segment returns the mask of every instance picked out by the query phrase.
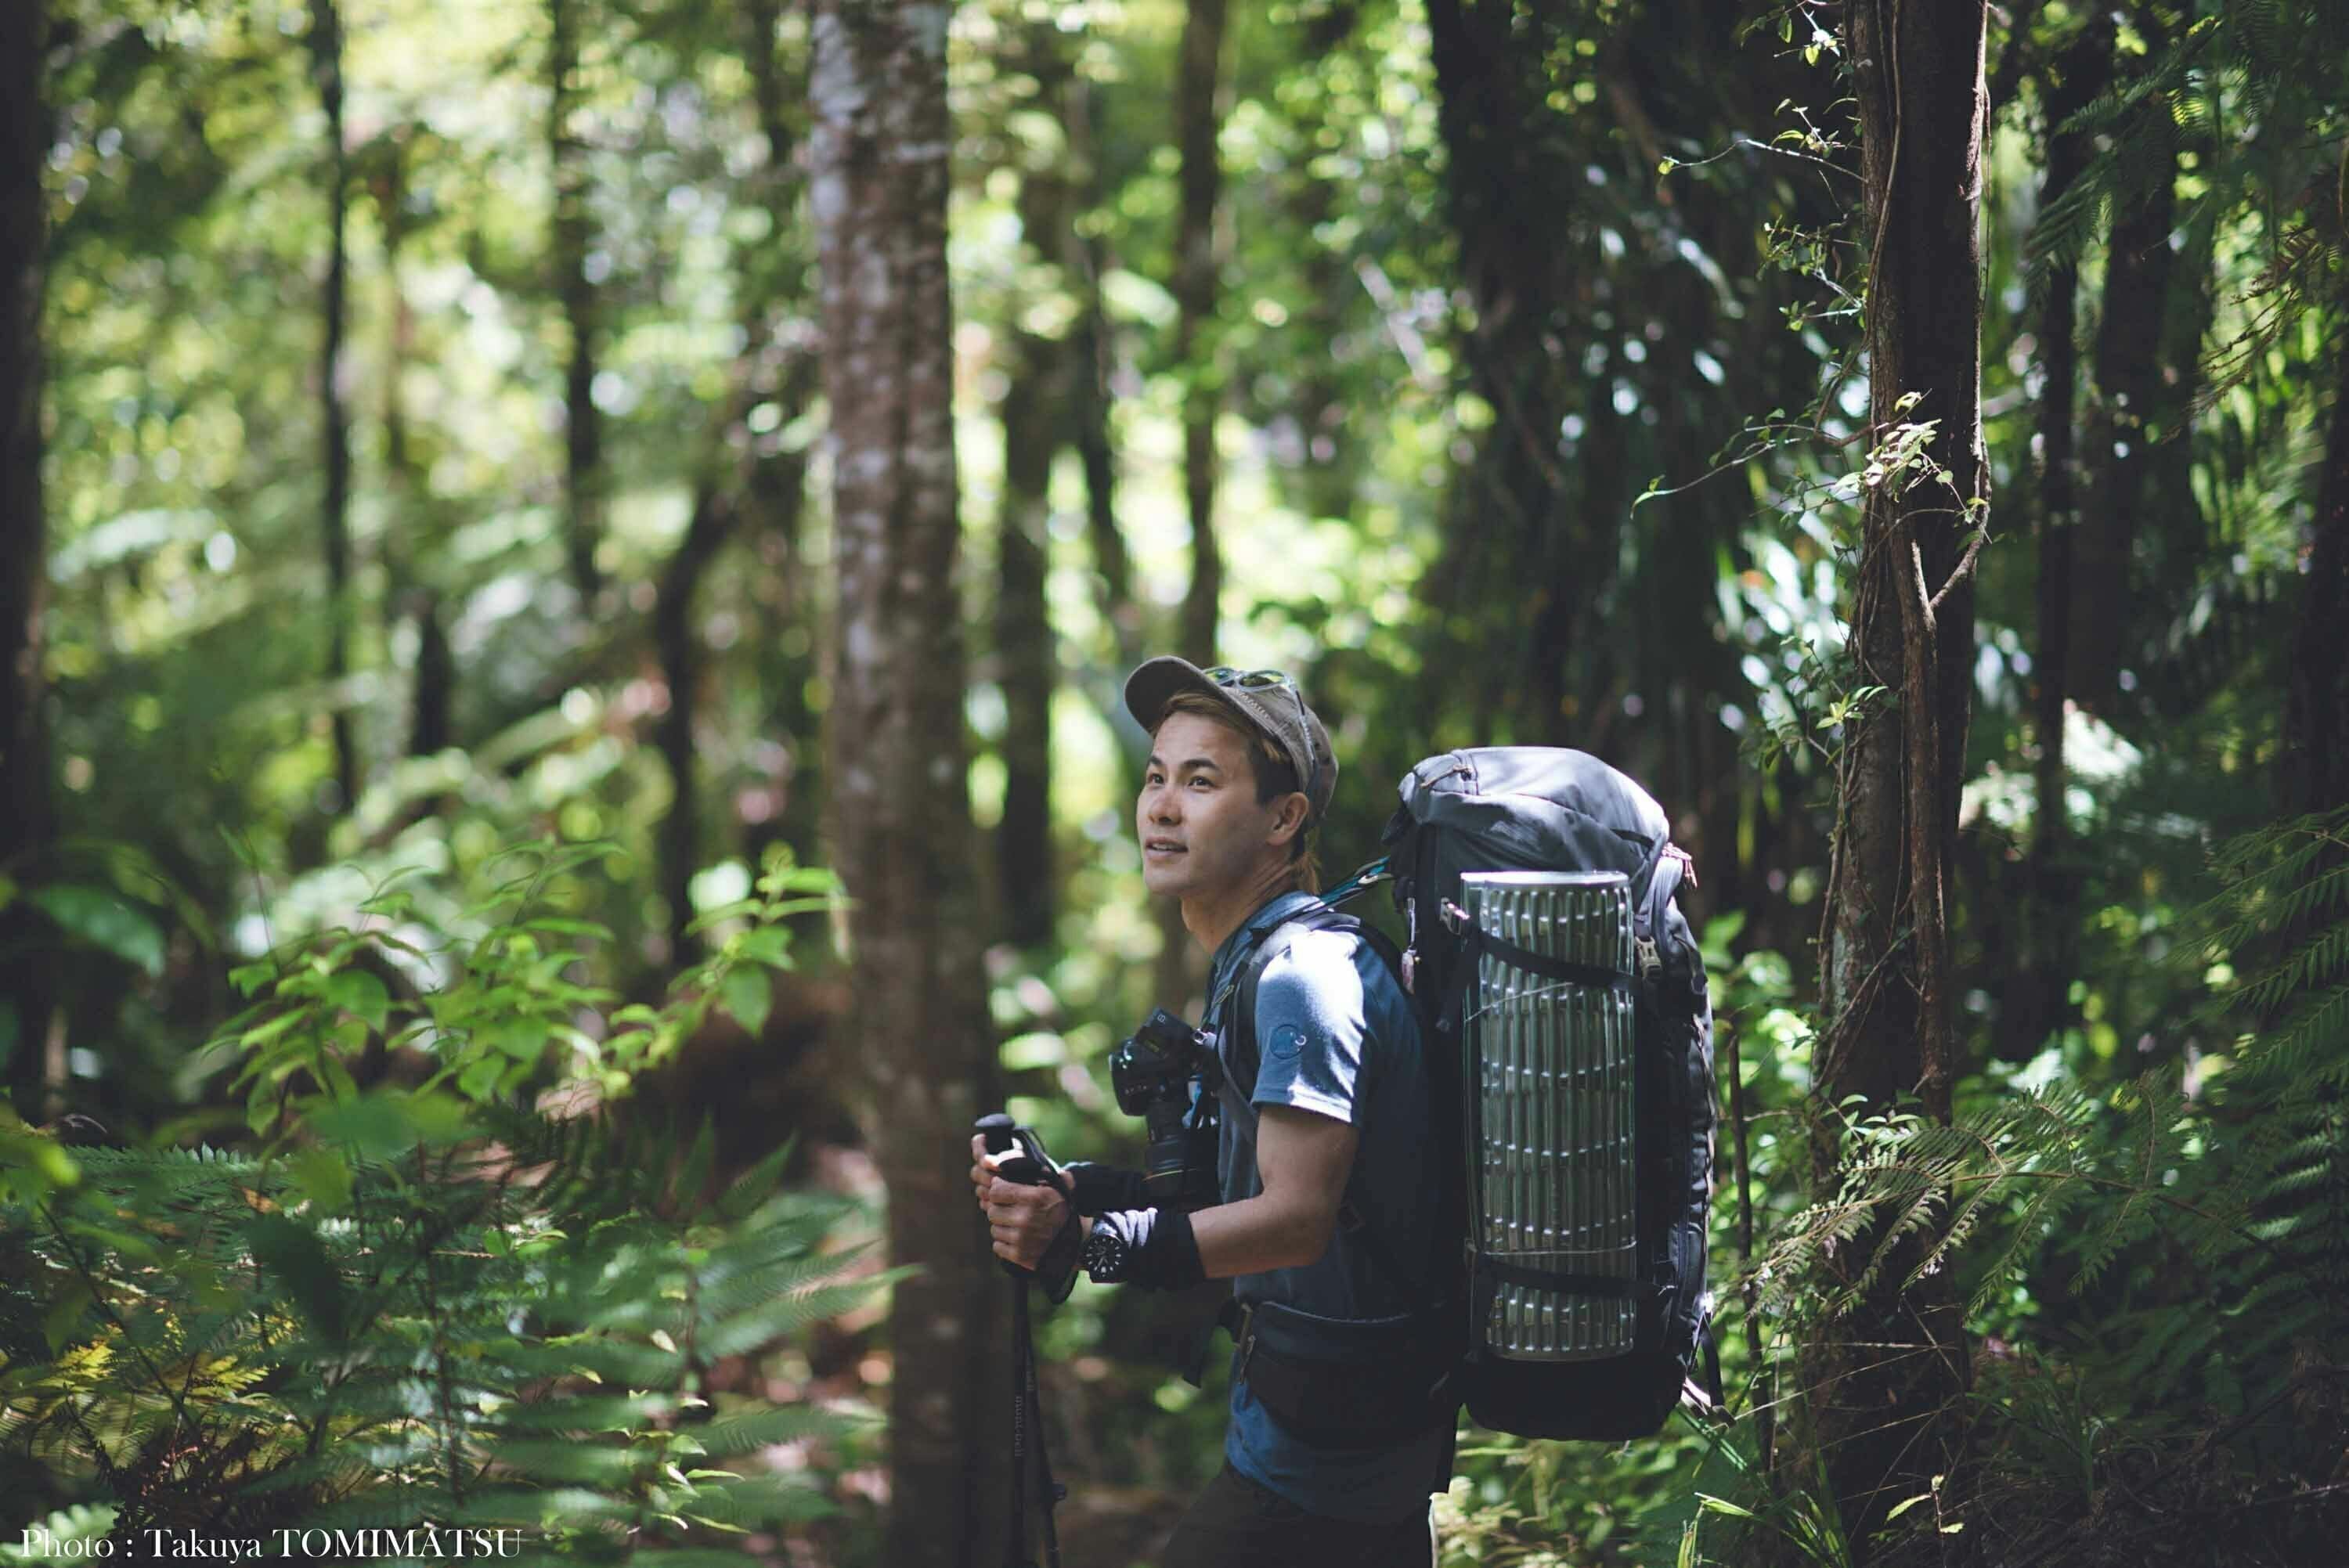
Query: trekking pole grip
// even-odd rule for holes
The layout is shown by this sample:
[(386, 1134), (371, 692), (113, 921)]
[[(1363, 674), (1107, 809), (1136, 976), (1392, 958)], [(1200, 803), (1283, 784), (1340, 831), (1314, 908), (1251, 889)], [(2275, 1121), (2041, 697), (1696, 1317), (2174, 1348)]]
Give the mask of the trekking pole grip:
[(1035, 1147), (1008, 1113), (999, 1111), (978, 1118), (974, 1129), (982, 1134), (988, 1154), (999, 1155), (1018, 1151), (1014, 1158), (1003, 1161), (996, 1167), (996, 1173), (1006, 1180), (1025, 1185), (1040, 1185), (1047, 1181), (1043, 1166), (1035, 1157)]

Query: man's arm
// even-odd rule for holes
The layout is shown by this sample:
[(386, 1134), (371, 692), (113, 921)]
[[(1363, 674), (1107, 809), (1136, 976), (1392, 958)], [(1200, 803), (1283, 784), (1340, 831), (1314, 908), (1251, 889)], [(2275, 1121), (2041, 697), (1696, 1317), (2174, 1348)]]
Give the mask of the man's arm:
[(1269, 1104), (1259, 1109), (1256, 1159), (1263, 1191), (1256, 1197), (1195, 1212), (1190, 1219), (1201, 1262), (1208, 1278), (1224, 1278), (1281, 1268), (1303, 1266), (1318, 1261), (1329, 1248), (1359, 1140), (1355, 1128), (1319, 1113)]

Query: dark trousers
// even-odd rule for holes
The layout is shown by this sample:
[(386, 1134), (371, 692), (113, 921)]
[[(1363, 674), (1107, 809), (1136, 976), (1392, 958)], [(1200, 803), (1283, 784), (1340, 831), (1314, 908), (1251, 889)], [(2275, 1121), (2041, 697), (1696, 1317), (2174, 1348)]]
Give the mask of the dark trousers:
[(1424, 1516), (1395, 1523), (1371, 1524), (1336, 1520), (1312, 1514), (1236, 1472), (1227, 1462), (1194, 1501), (1174, 1530), (1160, 1563), (1160, 1568), (1319, 1568), (1323, 1564), (1343, 1564), (1347, 1568), (1433, 1568), (1435, 1557), (1432, 1527)]

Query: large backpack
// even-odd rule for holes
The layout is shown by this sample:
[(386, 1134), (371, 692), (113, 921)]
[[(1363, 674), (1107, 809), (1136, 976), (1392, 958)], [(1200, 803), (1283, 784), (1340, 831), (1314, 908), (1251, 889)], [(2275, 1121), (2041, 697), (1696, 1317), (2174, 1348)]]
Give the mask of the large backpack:
[[(1674, 895), (1692, 871), (1660, 806), (1630, 779), (1592, 756), (1568, 749), (1520, 747), (1453, 751), (1422, 761), (1400, 785), (1401, 805), (1386, 828), (1387, 866), (1408, 942), (1400, 967), (1423, 1029), (1447, 1172), (1441, 1234), (1460, 1243), (1449, 1316), (1464, 1346), (1456, 1390), (1474, 1419), (1488, 1429), (1529, 1437), (1619, 1441), (1654, 1434), (1667, 1421), (1702, 1355), (1713, 1402), (1720, 1400), (1704, 1283), (1714, 1109), (1710, 1010), (1703, 961)], [(1636, 1171), (1636, 1253), (1622, 1281), (1513, 1262), (1468, 1233), (1498, 1130), (1480, 1126), (1479, 1059), (1485, 1026), (1469, 1015), (1480, 957), (1497, 948), (1506, 963), (1564, 984), (1629, 991), (1634, 1022), (1631, 1141)], [(1477, 872), (1621, 872), (1628, 882), (1634, 974), (1615, 976), (1545, 960), (1468, 922), (1461, 877)], [(1495, 1295), (1513, 1287), (1629, 1295), (1629, 1346), (1594, 1359), (1516, 1358), (1489, 1334)]]
[[(1626, 775), (1578, 750), (1495, 747), (1451, 752), (1421, 762), (1400, 784), (1401, 804), (1383, 833), (1388, 855), (1327, 896), (1340, 903), (1367, 883), (1389, 877), (1409, 944), (1400, 954), (1377, 930), (1329, 908), (1315, 908), (1264, 934), (1211, 1011), (1233, 1003), (1226, 1064), (1236, 1114), (1247, 1117), (1258, 1057), (1253, 1030), (1256, 992), (1267, 965), (1302, 931), (1356, 933), (1397, 973), (1420, 1021), (1429, 1069), (1441, 1181), (1433, 1299), (1416, 1317), (1438, 1325), (1430, 1360), (1451, 1370), (1435, 1403), (1461, 1405), (1486, 1429), (1528, 1437), (1620, 1441), (1655, 1434), (1667, 1421), (1702, 1358), (1711, 1403), (1721, 1403), (1705, 1280), (1714, 1106), (1710, 1010), (1703, 962), (1675, 896), (1692, 871), (1658, 804)], [(1485, 1212), (1475, 1184), (1489, 1175), (1506, 1130), (1484, 1126), (1485, 1026), (1472, 1015), (1479, 963), (1487, 954), (1548, 983), (1629, 996), (1631, 1019), (1630, 1140), (1637, 1177), (1631, 1256), (1620, 1277), (1595, 1277), (1584, 1268), (1530, 1265), (1471, 1234), (1471, 1216)], [(1462, 876), (1483, 872), (1617, 872), (1623, 876), (1631, 933), (1626, 973), (1549, 959), (1482, 930), (1468, 921)], [(1522, 1358), (1490, 1335), (1495, 1297), (1510, 1290), (1627, 1301), (1630, 1333), (1622, 1350), (1570, 1360)], [(1349, 1207), (1340, 1216), (1383, 1273), (1407, 1278), (1390, 1243)]]

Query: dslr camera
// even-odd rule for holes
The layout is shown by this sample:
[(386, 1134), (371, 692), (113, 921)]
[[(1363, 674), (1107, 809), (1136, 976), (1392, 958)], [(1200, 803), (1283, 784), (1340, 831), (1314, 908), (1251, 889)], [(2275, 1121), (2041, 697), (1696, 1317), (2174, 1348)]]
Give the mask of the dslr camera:
[(1113, 1050), (1110, 1062), (1114, 1096), (1122, 1111), (1144, 1119), (1147, 1133), (1144, 1176), (1146, 1190), (1155, 1206), (1194, 1209), (1217, 1202), (1218, 1102), (1207, 1075), (1220, 1071), (1214, 1036), (1160, 1008)]

